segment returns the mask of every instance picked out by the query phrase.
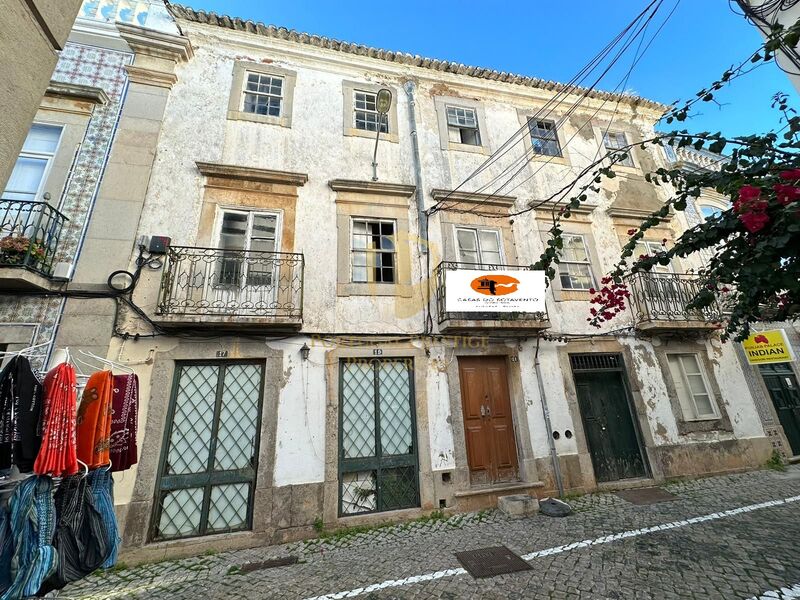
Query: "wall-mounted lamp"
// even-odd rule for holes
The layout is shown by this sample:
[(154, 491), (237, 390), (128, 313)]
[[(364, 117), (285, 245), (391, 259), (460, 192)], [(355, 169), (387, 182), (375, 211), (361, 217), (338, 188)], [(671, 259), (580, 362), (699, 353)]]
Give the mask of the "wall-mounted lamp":
[(300, 347), (300, 352), (302, 360), (308, 360), (310, 352), (310, 348), (305, 342), (301, 348)]
[(372, 181), (378, 181), (377, 170), (377, 155), (378, 143), (381, 131), (381, 127), (385, 118), (388, 125), (388, 113), (391, 107), (393, 98), (391, 90), (384, 88), (379, 90), (376, 96), (376, 110), (379, 115), (377, 126), (376, 139), (372, 163), (373, 171)]

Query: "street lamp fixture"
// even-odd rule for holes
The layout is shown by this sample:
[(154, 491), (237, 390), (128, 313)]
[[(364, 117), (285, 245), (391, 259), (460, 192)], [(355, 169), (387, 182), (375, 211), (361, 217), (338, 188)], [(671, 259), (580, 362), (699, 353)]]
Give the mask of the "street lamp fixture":
[[(383, 88), (378, 91), (376, 98), (376, 110), (379, 116), (376, 128), (376, 138), (372, 164), (373, 170), (373, 174), (372, 181), (378, 181), (377, 170), (377, 152), (381, 129), (385, 117), (387, 116), (392, 104), (392, 93), (390, 89)], [(386, 121), (388, 124), (388, 117)]]

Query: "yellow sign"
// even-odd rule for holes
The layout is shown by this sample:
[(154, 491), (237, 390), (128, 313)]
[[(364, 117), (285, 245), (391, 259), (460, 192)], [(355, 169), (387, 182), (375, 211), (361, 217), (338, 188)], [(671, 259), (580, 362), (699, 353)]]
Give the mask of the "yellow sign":
[(748, 362), (755, 365), (761, 364), (791, 362), (795, 360), (793, 350), (787, 339), (785, 334), (782, 329), (752, 333), (742, 344), (743, 348), (747, 356)]

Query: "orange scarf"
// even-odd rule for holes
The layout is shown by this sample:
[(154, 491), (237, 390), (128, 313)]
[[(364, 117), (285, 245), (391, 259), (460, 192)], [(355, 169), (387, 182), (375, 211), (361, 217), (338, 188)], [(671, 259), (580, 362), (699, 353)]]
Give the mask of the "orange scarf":
[(101, 371), (91, 375), (86, 385), (78, 411), (77, 422), (77, 458), (92, 468), (110, 465), (110, 437), (112, 414), (113, 382), (113, 376), (111, 371)]

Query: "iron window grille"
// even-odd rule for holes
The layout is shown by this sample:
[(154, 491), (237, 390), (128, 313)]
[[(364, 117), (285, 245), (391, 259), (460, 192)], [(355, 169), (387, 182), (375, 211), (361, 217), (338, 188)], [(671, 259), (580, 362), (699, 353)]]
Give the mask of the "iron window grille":
[(283, 78), (267, 74), (247, 72), (246, 76), (243, 103), (243, 112), (269, 116), (280, 117), (282, 110), (284, 83)]
[(591, 353), (587, 354), (569, 354), (572, 371), (591, 371), (614, 370), (623, 370), (624, 368), (621, 355), (612, 353)]
[(581, 235), (567, 234), (563, 236), (563, 247), (559, 253), (559, 276), (562, 289), (569, 290), (588, 290), (594, 287), (595, 283), (591, 268), (591, 262), (585, 238)]
[(528, 124), (533, 152), (537, 154), (558, 157), (562, 156), (562, 150), (558, 139), (556, 125), (554, 121), (539, 119), (529, 119)]
[(413, 374), (413, 358), (399, 359), (343, 359), (340, 363), (339, 398), (339, 516), (381, 512), (420, 506), (418, 474), (418, 459)]
[(374, 132), (377, 132), (379, 127), (381, 133), (389, 133), (388, 114), (381, 114), (377, 112), (377, 93), (361, 91), (354, 91), (354, 123), (356, 129)]
[(396, 279), (396, 255), (395, 220), (385, 220), (361, 219), (352, 219), (351, 272), (351, 280), (355, 283), (394, 283)]
[(625, 158), (618, 161), (618, 164), (630, 167), (634, 167), (634, 164), (630, 148), (627, 148), (628, 144), (627, 139), (625, 134), (621, 132), (610, 132), (606, 131), (603, 135), (603, 140), (604, 148), (609, 152), (617, 152), (618, 150), (625, 149), (626, 154)]
[(477, 115), (475, 109), (450, 106), (446, 106), (446, 111), (449, 141), (462, 144), (480, 146), (481, 140)]
[(151, 540), (156, 541), (193, 537), (251, 529), (259, 449), (261, 408), (263, 392), (263, 365), (255, 362), (198, 362), (177, 364), (169, 408), (151, 525)]

